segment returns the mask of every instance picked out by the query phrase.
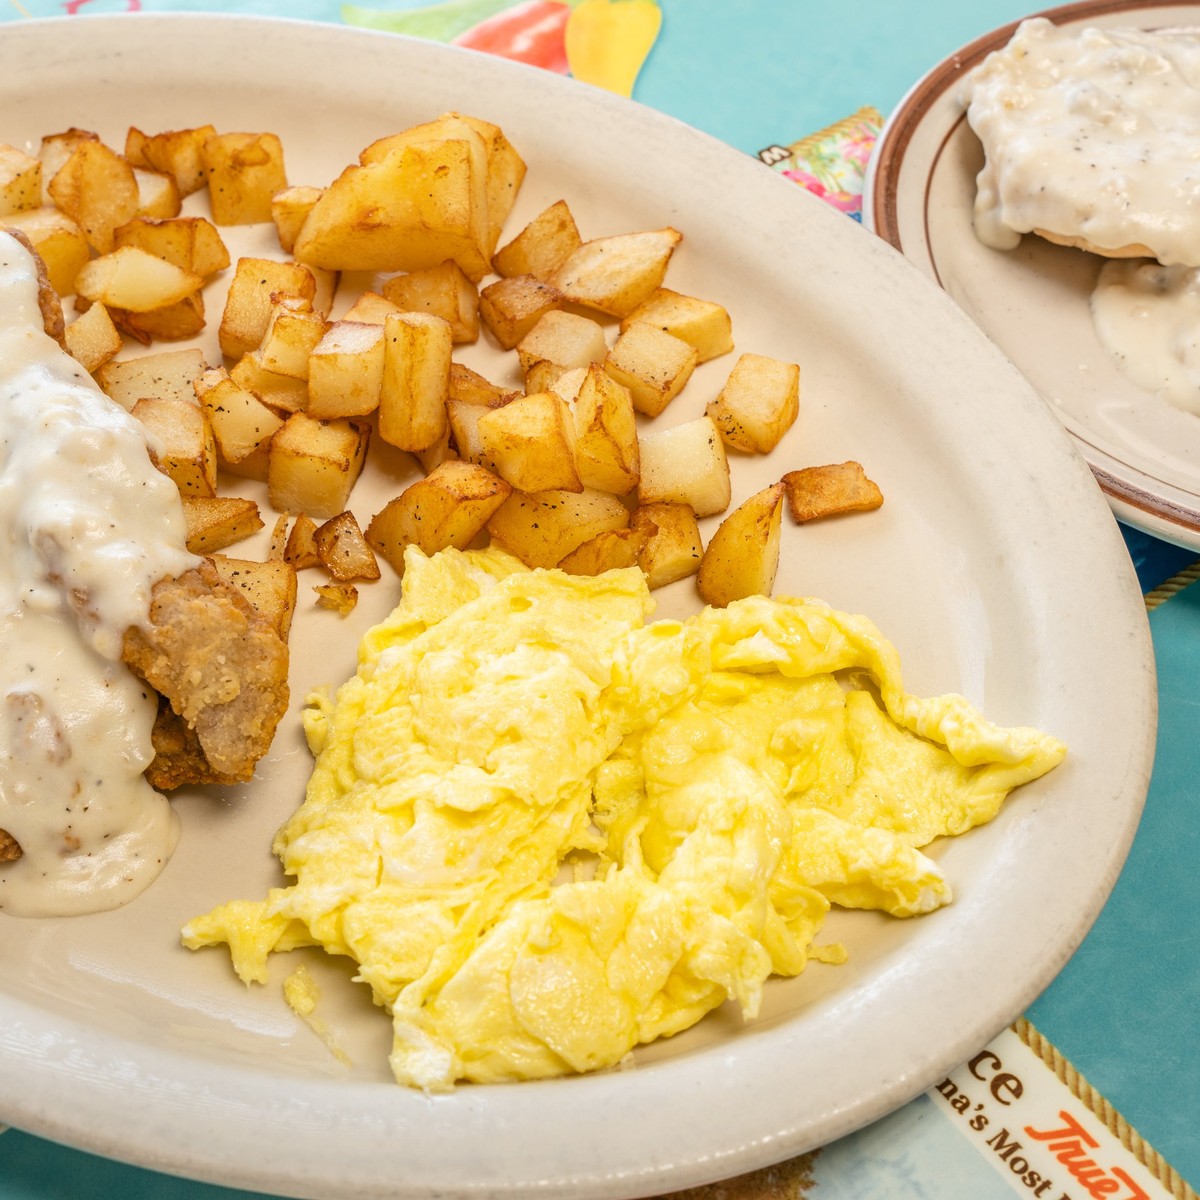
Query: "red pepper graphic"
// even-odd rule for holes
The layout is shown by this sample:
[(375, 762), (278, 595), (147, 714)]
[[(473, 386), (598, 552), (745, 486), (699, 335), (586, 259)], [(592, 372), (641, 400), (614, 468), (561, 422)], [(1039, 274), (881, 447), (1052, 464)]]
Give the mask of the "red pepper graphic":
[(568, 69), (564, 41), (564, 32), (571, 6), (563, 0), (527, 0), (475, 25), (453, 39), (454, 44), (471, 48), (566, 74)]

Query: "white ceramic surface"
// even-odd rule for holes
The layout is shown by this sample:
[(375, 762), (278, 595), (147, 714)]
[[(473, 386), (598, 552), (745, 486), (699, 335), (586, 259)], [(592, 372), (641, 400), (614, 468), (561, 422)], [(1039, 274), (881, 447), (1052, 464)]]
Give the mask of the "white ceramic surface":
[[(182, 844), (161, 880), (124, 910), (75, 920), (0, 920), (0, 1120), (92, 1151), (203, 1179), (297, 1196), (649, 1195), (743, 1172), (840, 1136), (918, 1095), (1020, 1013), (1058, 971), (1098, 913), (1127, 852), (1148, 784), (1156, 716), (1153, 666), (1142, 599), (1118, 530), (1088, 469), (1040, 398), (956, 306), (890, 247), (746, 156), (641, 107), (549, 74), (452, 49), (327, 26), (179, 15), (9, 25), (0, 39), (0, 140), (20, 145), (75, 123), (119, 143), (130, 122), (151, 131), (210, 121), (223, 129), (271, 129), (283, 136), (291, 181), (325, 183), (372, 138), (454, 107), (499, 121), (531, 166), (509, 233), (554, 199), (568, 197), (586, 237), (671, 223), (686, 233), (667, 282), (728, 306), (739, 346), (803, 364), (802, 416), (774, 456), (733, 462), (735, 502), (794, 466), (859, 458), (888, 497), (879, 512), (785, 530), (779, 588), (871, 614), (900, 647), (913, 690), (964, 692), (1000, 722), (1038, 724), (1070, 743), (1068, 762), (1016, 796), (994, 824), (935, 851), (957, 889), (954, 905), (909, 923), (861, 913), (831, 919), (826, 936), (850, 946), (850, 962), (770, 984), (762, 1017), (748, 1026), (727, 1010), (605, 1075), (425, 1096), (396, 1087), (387, 1076), (388, 1023), (337, 964), (311, 963), (324, 992), (323, 1015), (354, 1062), (343, 1068), (283, 1003), (279, 983), (295, 961), (277, 959), (271, 985), (247, 990), (233, 978), (224, 953), (182, 951), (177, 933), (184, 920), (234, 896), (257, 897), (280, 879), (269, 839), (302, 794), (308, 763), (294, 711), (249, 789), (181, 795)], [(294, 636), (293, 696), (351, 671), (358, 634), (396, 599), (391, 578), (370, 589), (350, 619), (314, 611), (305, 579)], [(361, 518), (417, 473), (401, 456), (374, 464), (352, 501)], [(732, 362), (707, 363), (662, 421), (697, 416)], [(697, 606), (690, 582), (661, 593), (661, 612), (682, 613)], [(481, 346), (462, 357), (494, 375), (512, 370)], [(255, 230), (229, 234), (238, 250), (268, 240)]]
[[(1053, 407), (1092, 468), (1117, 515), (1127, 523), (1182, 546), (1200, 550), (1200, 420), (1137, 386), (1120, 371), (1093, 331), (1088, 302), (1102, 262), (1097, 256), (1055, 246), (1030, 234), (1013, 253), (992, 250), (977, 241), (972, 226), (975, 177), (984, 160), (981, 146), (967, 123), (956, 93), (966, 71), (1009, 40), (1015, 23), (988, 34), (943, 61), (914, 86), (890, 116), (878, 141), (865, 185), (864, 223), (889, 241), (948, 292), (1013, 361)], [(1143, 3), (1138, 0), (1089, 0), (1043, 13), (1061, 25), (1133, 25), (1146, 29), (1200, 24), (1200, 5)]]

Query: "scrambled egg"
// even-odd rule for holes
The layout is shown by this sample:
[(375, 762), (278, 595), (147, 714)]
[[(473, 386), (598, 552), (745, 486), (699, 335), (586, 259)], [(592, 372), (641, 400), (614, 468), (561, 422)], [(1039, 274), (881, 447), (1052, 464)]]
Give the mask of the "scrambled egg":
[(617, 570), (592, 578), (527, 568), (497, 549), (427, 556), (409, 548), (400, 606), (363, 638), (358, 673), (336, 692), (311, 696), (305, 727), (316, 761), (304, 804), (277, 835), (275, 849), (293, 883), (258, 901), (233, 901), (188, 924), (183, 941), (192, 948), (226, 942), (242, 980), (265, 982), (269, 953), (311, 944), (352, 959), (395, 1025), (391, 1065), (398, 1081), (436, 1091), (462, 1079), (483, 1082), (544, 1077), (616, 1065), (634, 1046), (684, 1029), (729, 998), (753, 1017), (768, 976), (799, 974), (809, 957), (837, 957), (813, 944), (830, 905), (878, 909), (901, 917), (928, 912), (952, 899), (948, 881), (919, 847), (992, 819), (1009, 790), (1052, 769), (1066, 752), (1062, 743), (1033, 729), (995, 727), (959, 695), (922, 700), (903, 692), (897, 654), (870, 622), (811, 601), (752, 598), (681, 621), (644, 622), (653, 606), (640, 570)]

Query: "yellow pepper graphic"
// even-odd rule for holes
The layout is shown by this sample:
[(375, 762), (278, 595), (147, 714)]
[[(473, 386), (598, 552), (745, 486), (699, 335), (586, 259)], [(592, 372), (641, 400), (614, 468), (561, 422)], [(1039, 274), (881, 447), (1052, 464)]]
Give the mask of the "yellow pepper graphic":
[(625, 96), (630, 96), (637, 76), (658, 34), (663, 19), (657, 0), (580, 0), (570, 12), (565, 31), (566, 54), (571, 74), (576, 78)]

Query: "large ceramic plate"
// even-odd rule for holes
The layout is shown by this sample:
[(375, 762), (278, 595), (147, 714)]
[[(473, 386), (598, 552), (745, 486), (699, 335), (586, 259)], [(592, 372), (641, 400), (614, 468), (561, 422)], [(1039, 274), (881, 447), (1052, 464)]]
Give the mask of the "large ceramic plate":
[[(0, 1120), (92, 1151), (203, 1179), (299, 1196), (646, 1195), (731, 1175), (795, 1154), (879, 1117), (927, 1088), (1019, 1014), (1059, 970), (1095, 917), (1121, 866), (1148, 786), (1155, 719), (1154, 678), (1142, 600), (1116, 526), (1088, 470), (1043, 401), (954, 303), (879, 239), (733, 150), (646, 109), (554, 76), (460, 51), (345, 29), (237, 18), (171, 16), (8, 25), (0, 39), (0, 140), (21, 144), (74, 123), (120, 141), (129, 122), (157, 130), (209, 121), (226, 130), (271, 129), (283, 136), (292, 181), (324, 183), (375, 137), (454, 107), (499, 121), (531, 166), (510, 230), (565, 195), (587, 236), (673, 223), (687, 234), (668, 282), (728, 306), (739, 346), (803, 363), (802, 416), (774, 456), (734, 462), (735, 501), (800, 464), (860, 459), (888, 497), (877, 513), (786, 529), (779, 587), (873, 615), (900, 647), (912, 690), (965, 692), (999, 722), (1035, 724), (1067, 740), (1072, 752), (1061, 769), (1016, 796), (995, 824), (935, 851), (957, 890), (957, 902), (930, 917), (902, 923), (869, 913), (837, 917), (826, 932), (850, 947), (850, 962), (770, 984), (762, 1016), (748, 1025), (726, 1010), (608, 1074), (523, 1085), (466, 1088), (433, 1098), (398, 1088), (387, 1076), (388, 1023), (340, 968), (312, 963), (329, 1003), (323, 1014), (354, 1063), (342, 1067), (282, 1002), (283, 958), (269, 987), (247, 990), (233, 979), (225, 954), (180, 949), (180, 924), (226, 898), (258, 896), (279, 879), (269, 840), (301, 796), (308, 763), (294, 715), (245, 791), (181, 796), (182, 842), (167, 871), (142, 897), (118, 912), (68, 920), (0, 919)], [(294, 637), (293, 695), (351, 672), (357, 635), (396, 600), (395, 580), (383, 580), (345, 622), (303, 600)], [(695, 417), (728, 371), (728, 359), (707, 363), (663, 421)], [(362, 516), (416, 470), (399, 462), (375, 466), (354, 496)], [(697, 607), (690, 583), (661, 596), (666, 614)], [(491, 372), (511, 371), (480, 347), (464, 356)]]
[[(1015, 22), (976, 40), (935, 67), (913, 87), (888, 120), (873, 157), (865, 188), (864, 221), (949, 292), (1007, 354), (1051, 404), (1080, 447), (1117, 515), (1129, 524), (1180, 545), (1200, 550), (1200, 420), (1137, 386), (1119, 370), (1094, 333), (1088, 303), (1102, 260), (1096, 256), (1052, 245), (1031, 234), (1012, 253), (993, 251), (978, 242), (971, 227), (976, 175), (983, 162), (982, 148), (968, 125), (957, 94), (963, 75), (1010, 39)], [(1133, 25), (1146, 29), (1200, 24), (1200, 5), (1143, 3), (1138, 0), (1090, 0), (1042, 13), (1061, 25)]]

